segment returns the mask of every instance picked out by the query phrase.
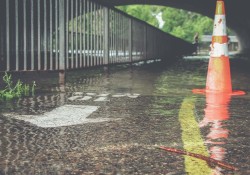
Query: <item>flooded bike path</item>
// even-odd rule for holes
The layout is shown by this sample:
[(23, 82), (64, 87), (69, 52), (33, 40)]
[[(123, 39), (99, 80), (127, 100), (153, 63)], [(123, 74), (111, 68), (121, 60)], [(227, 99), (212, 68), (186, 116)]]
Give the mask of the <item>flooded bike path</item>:
[[(32, 97), (27, 97), (0, 104), (1, 109), (0, 118), (0, 174), (148, 174), (250, 174), (249, 145), (250, 95), (236, 97), (199, 95), (192, 94), (192, 89), (205, 87), (207, 61), (181, 60), (172, 66), (166, 66), (158, 63), (149, 65), (139, 65), (131, 68), (124, 66), (113, 68), (108, 72), (100, 70), (92, 70), (68, 72), (65, 83), (59, 85), (57, 77), (39, 76), (37, 93)], [(160, 145), (188, 151), (232, 164), (240, 170), (236, 172), (231, 171), (215, 164), (210, 164), (203, 160), (155, 149)], [(250, 92), (250, 83), (248, 79), (250, 72), (246, 69), (242, 69), (242, 65), (235, 62), (236, 66), (232, 69), (233, 87)]]

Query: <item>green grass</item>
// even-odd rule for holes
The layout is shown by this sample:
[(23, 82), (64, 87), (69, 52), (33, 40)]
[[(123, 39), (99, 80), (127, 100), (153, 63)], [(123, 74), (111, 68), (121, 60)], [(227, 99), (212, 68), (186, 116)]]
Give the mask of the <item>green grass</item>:
[(4, 89), (2, 90), (0, 90), (0, 100), (10, 100), (14, 98), (20, 98), (22, 96), (27, 96), (31, 94), (34, 95), (36, 83), (35, 84), (35, 80), (32, 85), (26, 84), (19, 80), (14, 85), (11, 74), (8, 74), (6, 71), (5, 74), (3, 77), (3, 81), (5, 84), (6, 85)]

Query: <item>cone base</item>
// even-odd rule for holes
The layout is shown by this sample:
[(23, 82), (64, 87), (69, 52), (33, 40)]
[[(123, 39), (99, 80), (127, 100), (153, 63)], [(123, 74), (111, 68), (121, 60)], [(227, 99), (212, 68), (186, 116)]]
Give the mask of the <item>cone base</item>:
[(234, 96), (241, 95), (245, 95), (246, 93), (246, 92), (239, 90), (235, 90), (231, 92), (227, 92), (213, 91), (205, 89), (193, 89), (192, 92), (196, 94), (200, 94), (213, 93), (222, 93)]

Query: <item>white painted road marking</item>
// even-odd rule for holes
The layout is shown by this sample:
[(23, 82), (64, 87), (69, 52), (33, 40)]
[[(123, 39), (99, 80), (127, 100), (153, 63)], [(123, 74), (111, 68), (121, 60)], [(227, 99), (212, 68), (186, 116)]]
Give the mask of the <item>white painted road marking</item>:
[(73, 96), (69, 98), (68, 99), (68, 100), (73, 101), (82, 97), (83, 96)]
[(85, 101), (89, 100), (93, 98), (97, 98), (93, 101), (98, 102), (100, 102), (111, 101), (107, 98), (109, 98), (109, 96), (117, 98), (123, 97), (136, 98), (140, 96), (140, 94), (132, 93), (134, 94), (126, 93), (119, 93), (112, 95), (108, 93), (102, 93), (98, 95), (99, 94), (93, 93), (86, 93), (86, 96), (82, 96), (85, 94), (82, 92), (76, 92), (72, 94), (74, 95), (73, 96), (68, 98), (69, 101), (74, 101), (76, 100), (81, 101)]
[(101, 97), (97, 98), (95, 101), (94, 99), (95, 102), (106, 101), (111, 101), (106, 98), (108, 97)]
[(82, 101), (86, 101), (91, 99), (93, 97), (89, 96), (84, 96), (83, 98), (79, 99), (76, 100)]
[(65, 105), (60, 107), (59, 107), (49, 112), (47, 112), (41, 115), (26, 115), (8, 114), (4, 114), (4, 116), (13, 118), (25, 121), (44, 128), (55, 127), (68, 126), (81, 124), (88, 123), (93, 123), (109, 121), (117, 120), (118, 119), (102, 118), (96, 118), (94, 119), (86, 118), (94, 112), (99, 108), (99, 106), (95, 106), (75, 105)]

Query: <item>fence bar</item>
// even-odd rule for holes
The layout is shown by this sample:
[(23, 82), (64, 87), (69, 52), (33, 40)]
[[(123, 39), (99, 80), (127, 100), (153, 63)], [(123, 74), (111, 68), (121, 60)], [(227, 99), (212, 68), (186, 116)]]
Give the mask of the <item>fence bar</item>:
[(124, 32), (123, 34), (124, 26), (124, 17), (123, 19), (121, 15), (121, 36), (120, 34), (121, 40), (121, 58), (122, 56), (121, 61), (124, 62)]
[(104, 25), (104, 63), (105, 65), (109, 64), (109, 9), (106, 7), (104, 7), (104, 21), (103, 19)]
[(74, 13), (74, 7), (73, 9), (74, 5), (73, 2), (75, 1), (71, 0), (71, 58), (70, 56), (71, 60), (71, 67), (70, 67), (71, 69), (74, 68), (74, 15), (73, 17)]
[(87, 11), (85, 10), (86, 8), (86, 0), (83, 0), (83, 5), (84, 3), (83, 8), (83, 12), (84, 16), (83, 17), (83, 67), (86, 67), (86, 21)]
[[(4, 38), (5, 34), (4, 31), (4, 27), (2, 24), (0, 27), (0, 60), (3, 64), (4, 61), (4, 55), (5, 57), (4, 52), (5, 52), (4, 45), (6, 45)], [(3, 69), (5, 69), (7, 68), (4, 68), (4, 64), (3, 67)]]
[(110, 10), (109, 20), (110, 26), (109, 24), (110, 34), (110, 39), (109, 43), (110, 41), (109, 45), (110, 43), (109, 49), (110, 47), (109, 54), (110, 58), (109, 63), (112, 63), (110, 64), (114, 63), (114, 55), (112, 54), (114, 51), (116, 46), (117, 46), (115, 42), (116, 37), (117, 33), (116, 35), (117, 30), (116, 29), (117, 15), (114, 11)]
[(15, 0), (15, 21), (16, 25), (15, 23), (16, 38), (15, 41), (16, 39), (16, 52), (15, 57), (16, 55), (16, 64), (15, 68), (17, 68), (14, 70), (18, 71), (19, 69), (19, 21), (18, 12), (19, 14), (18, 5), (18, 0)]
[(128, 34), (129, 32), (128, 42), (129, 56), (130, 63), (131, 62), (133, 62), (132, 53), (132, 35), (133, 37), (132, 32), (133, 32), (132, 29), (132, 21), (133, 20), (129, 19), (129, 27)]
[(10, 13), (9, 4), (9, 0), (6, 0), (6, 53), (7, 51), (6, 56), (7, 56), (6, 59), (7, 57), (6, 68), (8, 72), (10, 69)]
[(100, 23), (101, 25), (101, 29), (103, 29), (101, 32), (101, 39), (100, 43), (101, 47), (101, 53), (102, 57), (101, 60), (101, 64), (104, 65), (105, 64), (104, 61), (104, 34), (105, 36), (104, 31), (105, 31), (104, 26), (104, 8), (101, 9), (101, 14), (102, 18), (100, 19), (102, 19)]
[(115, 63), (118, 63), (120, 61), (120, 57), (121, 43), (121, 24), (120, 26), (121, 22), (120, 15), (121, 14), (117, 13), (118, 20), (117, 23), (118, 29), (117, 30), (118, 34), (116, 36), (118, 40), (117, 44), (118, 46), (117, 54), (118, 52), (117, 57), (113, 58), (115, 59)]
[(90, 27), (89, 22), (90, 24), (90, 6), (89, 2), (90, 4), (89, 0), (87, 0), (87, 6), (86, 4), (87, 9), (86, 13), (87, 19), (87, 25), (86, 23), (87, 27), (87, 64), (86, 62), (88, 68), (90, 64), (89, 65), (90, 55), (90, 51), (89, 53), (90, 47), (90, 29), (91, 31)]
[(94, 65), (93, 64), (93, 3), (91, 0), (90, 5), (90, 54), (91, 52), (90, 56), (91, 54), (90, 59), (90, 66)]
[(66, 28), (66, 69), (69, 69), (69, 0), (66, 0), (66, 25), (67, 23)]
[(115, 18), (114, 13), (111, 9), (109, 12), (109, 20), (108, 25), (110, 34), (109, 38), (110, 36), (109, 43), (109, 63), (111, 63), (112, 65), (113, 61), (113, 57), (112, 53), (114, 49), (114, 43), (115, 29), (114, 31), (115, 25)]
[(93, 36), (94, 34), (93, 39), (94, 39), (93, 44), (93, 48), (94, 58), (93, 56), (94, 61), (93, 65), (96, 66), (96, 3), (94, 3), (93, 6), (94, 11), (93, 12), (94, 17), (93, 22), (93, 32), (94, 30)]
[(98, 6), (99, 5), (95, 4), (95, 58), (96, 64), (94, 65), (97, 65), (98, 61), (98, 46), (97, 48), (98, 40)]
[(76, 38), (75, 36), (76, 49), (75, 47), (76, 55), (76, 66), (74, 67), (78, 68), (78, 0), (76, 0), (75, 10), (76, 18), (75, 16), (76, 20), (76, 33), (75, 31), (76, 35), (75, 33)]
[(125, 40), (124, 33), (125, 35), (124, 31), (125, 27), (124, 22), (125, 24), (125, 20), (126, 19), (122, 18), (122, 37), (121, 35), (122, 39), (122, 48), (123, 56), (123, 60), (127, 61), (125, 59)]
[(119, 46), (118, 42), (119, 43), (118, 41), (119, 37), (118, 39), (119, 33), (119, 16), (118, 16), (119, 14), (115, 12), (114, 13), (114, 27), (112, 28), (114, 36), (113, 34), (113, 46), (112, 51), (113, 49), (114, 53), (112, 57), (113, 61), (113, 63), (116, 63), (116, 59), (120, 56), (118, 54), (119, 50)]
[(26, 20), (27, 22), (26, 15), (26, 0), (24, 0), (23, 3), (23, 25), (24, 29), (23, 27), (24, 37), (24, 70), (27, 70), (27, 24)]
[(31, 1), (31, 70), (34, 70), (34, 51), (35, 53), (34, 46), (34, 1)]
[[(55, 69), (59, 70), (57, 69), (59, 69), (58, 61), (59, 63), (58, 56), (58, 12), (59, 14), (58, 9), (58, 0), (55, 0), (55, 48), (56, 54), (55, 52), (56, 56), (56, 60), (55, 58), (56, 62)], [(64, 35), (65, 37), (65, 34)]]
[(119, 32), (120, 32), (119, 37), (120, 40), (119, 41), (120, 46), (119, 53), (120, 57), (118, 61), (119, 62), (123, 61), (122, 60), (122, 50), (123, 42), (122, 44), (123, 39), (122, 41), (122, 34), (123, 36), (122, 31), (122, 17), (120, 13), (119, 16), (119, 29), (120, 27)]
[(103, 35), (102, 34), (102, 30), (103, 32), (102, 28), (103, 30), (102, 23), (103, 19), (102, 21), (103, 17), (102, 19), (103, 15), (102, 11), (103, 13), (103, 11), (101, 6), (99, 6), (99, 65), (102, 65), (102, 60), (103, 56), (102, 49), (103, 51), (102, 46), (102, 42), (103, 44), (102, 39)]
[(37, 38), (38, 36), (38, 41), (37, 45), (38, 43), (37, 49), (38, 47), (38, 70), (41, 70), (41, 24), (40, 19), (41, 21), (40, 11), (41, 13), (40, 9), (41, 5), (40, 7), (40, 0), (38, 0), (37, 3), (37, 16), (38, 14), (37, 19), (38, 17), (37, 23), (38, 21), (37, 25), (38, 29), (38, 33)]
[(100, 29), (100, 20), (101, 22), (100, 15), (100, 9), (101, 9), (99, 4), (97, 4), (97, 65), (100, 65), (100, 36), (101, 38)]
[[(118, 58), (118, 49), (116, 48), (119, 48), (118, 41), (117, 43), (119, 33), (118, 24), (119, 19), (118, 17), (118, 13), (117, 13), (113, 11), (110, 13), (112, 14), (110, 22), (112, 23), (111, 34), (112, 32), (112, 37), (111, 42), (112, 40), (111, 51), (111, 63), (116, 63), (116, 59)], [(113, 20), (113, 24), (112, 22)]]
[(116, 15), (116, 26), (115, 31), (116, 29), (115, 36), (115, 43), (116, 41), (114, 49), (116, 54), (115, 56), (114, 54), (114, 63), (117, 63), (119, 59), (120, 42), (120, 37), (119, 39), (120, 33), (120, 24), (119, 26), (120, 22), (120, 18), (119, 13), (115, 13)]
[(148, 59), (147, 58), (147, 26), (144, 26), (144, 55), (143, 53), (144, 57), (144, 60)]
[[(113, 31), (114, 21), (113, 16), (113, 12), (114, 11), (110, 10), (108, 16), (109, 17), (108, 20), (109, 38), (108, 40), (109, 46), (109, 53), (108, 51), (109, 57), (109, 63), (113, 64), (112, 63), (112, 53), (111, 55), (113, 48), (112, 50), (113, 46), (113, 37), (114, 39), (113, 34), (114, 34)], [(106, 11), (104, 8), (104, 21), (105, 19)], [(104, 37), (107, 37), (105, 36), (106, 34), (104, 33)], [(106, 28), (105, 25), (104, 28)]]
[(119, 39), (119, 52), (118, 53), (119, 57), (118, 58), (120, 59), (117, 59), (117, 62), (121, 62), (122, 60), (122, 21), (121, 14), (119, 14), (119, 37), (118, 35)]
[(52, 11), (53, 9), (52, 0), (50, 0), (50, 50), (49, 48), (50, 52), (50, 70), (53, 70), (53, 11)]
[(59, 44), (60, 42), (59, 49), (59, 70), (65, 70), (65, 0), (59, 0)]
[[(119, 32), (119, 16), (118, 16), (119, 14), (115, 12), (113, 12), (114, 22), (114, 26), (112, 28), (113, 35), (112, 48), (112, 62), (115, 63), (116, 63), (117, 59), (119, 56), (118, 54), (119, 46), (118, 42), (115, 42), (118, 40)], [(113, 21), (113, 19), (110, 20)]]
[(47, 70), (47, 4), (46, 0), (44, 0), (44, 39), (43, 43), (44, 47), (44, 70)]
[(120, 47), (119, 42), (119, 33), (120, 35), (119, 29), (120, 25), (119, 27), (119, 14), (117, 13), (115, 13), (115, 30), (114, 28), (115, 32), (114, 30), (115, 36), (115, 45), (114, 50), (116, 54), (116, 56), (115, 54), (113, 59), (115, 60), (112, 62), (116, 63), (118, 58), (119, 58), (119, 51)]
[(80, 55), (80, 68), (82, 68), (82, 1), (80, 1), (80, 49), (79, 47)]

